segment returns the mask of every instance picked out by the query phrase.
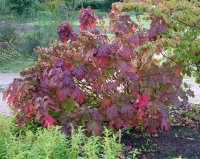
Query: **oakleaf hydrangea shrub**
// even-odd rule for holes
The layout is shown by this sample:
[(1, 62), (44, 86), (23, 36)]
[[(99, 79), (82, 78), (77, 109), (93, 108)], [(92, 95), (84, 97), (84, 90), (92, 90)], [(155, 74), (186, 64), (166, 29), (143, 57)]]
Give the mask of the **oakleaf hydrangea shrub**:
[[(162, 64), (156, 57), (162, 52), (163, 41), (158, 38), (167, 32), (169, 26), (162, 17), (151, 16), (147, 17), (151, 22), (150, 29), (145, 29), (133, 21), (129, 16), (114, 9), (108, 14), (110, 27), (106, 28), (97, 29), (96, 24), (102, 23), (103, 19), (98, 20), (98, 16), (89, 7), (80, 11), (80, 32), (75, 32), (68, 22), (63, 22), (58, 28), (57, 32), (61, 42), (53, 42), (50, 48), (44, 48), (38, 47), (36, 51), (38, 55), (38, 60), (35, 66), (21, 72), (21, 78), (15, 79), (11, 85), (5, 90), (4, 97), (13, 108), (13, 112), (18, 120), (18, 125), (21, 126), (25, 123), (34, 120), (45, 127), (49, 125), (62, 125), (62, 132), (67, 132), (71, 129), (71, 125), (76, 128), (76, 126), (80, 125), (84, 126), (89, 134), (101, 135), (103, 130), (103, 126), (109, 126), (110, 128), (119, 129), (125, 127), (135, 127), (142, 126), (148, 133), (157, 133), (158, 131), (169, 130), (170, 126), (169, 120), (168, 109), (169, 105), (178, 106), (181, 100), (187, 102), (187, 92), (181, 88), (182, 78), (179, 66), (166, 59)], [(113, 35), (112, 39), (108, 38), (106, 31)]]

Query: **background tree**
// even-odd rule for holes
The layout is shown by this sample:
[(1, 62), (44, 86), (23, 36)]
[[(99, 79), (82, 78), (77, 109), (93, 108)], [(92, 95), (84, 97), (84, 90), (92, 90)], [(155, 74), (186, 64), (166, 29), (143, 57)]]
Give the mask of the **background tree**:
[(138, 0), (126, 0), (122, 3), (114, 3), (113, 8), (119, 11), (125, 10), (127, 11), (131, 10), (135, 10), (149, 15), (154, 15), (158, 17), (163, 17), (168, 24), (169, 24), (168, 33), (159, 37), (161, 42), (163, 45), (162, 49), (162, 53), (163, 57), (171, 60), (172, 64), (178, 63), (180, 66), (180, 71), (183, 75), (192, 76), (192, 75), (196, 77), (196, 82), (200, 83), (200, 37), (200, 2), (196, 0), (189, 0), (191, 1), (183, 0), (184, 1), (176, 0), (142, 0), (144, 1)]

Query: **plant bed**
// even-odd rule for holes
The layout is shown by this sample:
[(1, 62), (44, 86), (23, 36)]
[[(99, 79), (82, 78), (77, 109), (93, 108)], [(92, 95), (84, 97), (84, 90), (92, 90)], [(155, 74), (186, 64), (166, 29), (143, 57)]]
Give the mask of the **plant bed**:
[(191, 159), (199, 159), (200, 157), (200, 128), (197, 129), (199, 130), (194, 130), (190, 127), (184, 126), (173, 126), (170, 131), (165, 132), (161, 133), (157, 136), (147, 136), (139, 134), (133, 132), (125, 133), (122, 137), (122, 141), (126, 146), (130, 147), (130, 146), (141, 150), (141, 154), (138, 157), (138, 159), (169, 159), (179, 157)]

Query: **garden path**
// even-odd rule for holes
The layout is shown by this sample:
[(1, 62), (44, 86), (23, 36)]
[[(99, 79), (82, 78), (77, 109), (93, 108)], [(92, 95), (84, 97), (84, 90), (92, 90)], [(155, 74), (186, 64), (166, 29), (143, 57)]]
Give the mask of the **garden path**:
[(2, 94), (2, 89), (14, 80), (14, 78), (15, 78), (19, 77), (19, 73), (0, 73), (0, 112), (6, 115), (9, 115), (9, 107), (8, 107), (6, 102), (2, 100), (3, 95)]
[[(6, 115), (9, 115), (9, 108), (7, 106), (6, 102), (2, 100), (2, 89), (6, 86), (14, 80), (12, 79), (19, 77), (19, 73), (0, 73), (0, 112)], [(193, 79), (184, 79), (184, 81), (190, 85), (191, 85), (191, 89), (194, 91), (195, 97), (193, 98), (189, 98), (189, 101), (192, 103), (196, 104), (200, 104), (200, 88), (195, 82)]]

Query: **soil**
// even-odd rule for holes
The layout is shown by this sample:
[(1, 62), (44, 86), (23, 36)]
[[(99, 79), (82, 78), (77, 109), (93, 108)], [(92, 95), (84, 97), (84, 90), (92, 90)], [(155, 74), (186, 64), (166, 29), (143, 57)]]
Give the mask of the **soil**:
[(140, 150), (141, 150), (141, 154), (138, 157), (138, 159), (170, 159), (180, 157), (188, 159), (200, 159), (200, 128), (196, 129), (198, 130), (193, 130), (192, 128), (184, 126), (173, 126), (170, 131), (161, 133), (156, 136), (147, 136), (139, 134), (134, 133), (124, 134), (122, 138), (122, 142), (128, 147), (136, 148)]

